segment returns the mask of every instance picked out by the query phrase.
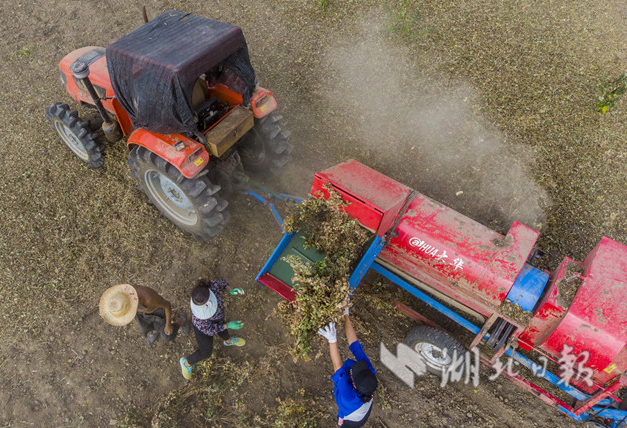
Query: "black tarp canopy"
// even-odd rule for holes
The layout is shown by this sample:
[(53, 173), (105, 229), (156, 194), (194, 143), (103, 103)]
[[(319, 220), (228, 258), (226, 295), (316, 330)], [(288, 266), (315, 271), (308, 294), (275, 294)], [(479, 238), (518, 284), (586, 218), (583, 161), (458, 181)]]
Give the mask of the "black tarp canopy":
[(171, 9), (108, 46), (106, 50), (108, 71), (115, 94), (123, 108), (128, 112), (135, 128), (141, 127), (157, 133), (197, 133), (195, 115), (191, 103), (191, 96), (194, 84), (199, 76), (219, 68), (229, 68), (232, 74), (241, 79), (240, 91), (247, 105), (254, 88), (254, 71), (250, 63), (246, 44), (241, 28), (233, 25), (176, 11)]

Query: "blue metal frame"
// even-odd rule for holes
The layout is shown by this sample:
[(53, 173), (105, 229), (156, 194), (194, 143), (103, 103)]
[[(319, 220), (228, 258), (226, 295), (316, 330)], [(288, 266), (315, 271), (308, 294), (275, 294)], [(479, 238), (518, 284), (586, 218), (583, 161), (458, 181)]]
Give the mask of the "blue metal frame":
[(380, 236), (376, 236), (354, 271), (349, 280), (349, 285), (351, 290), (353, 291), (361, 281), (363, 277), (366, 273), (385, 244), (385, 242)]
[(400, 277), (390, 271), (386, 268), (375, 262), (372, 266), (373, 269), (392, 281), (413, 295), (426, 303), (430, 306), (447, 316), (476, 335), (481, 331), (481, 328), (475, 325), (450, 309), (416, 288)]
[(269, 199), (270, 198), (282, 201), (283, 202), (293, 202), (300, 203), (304, 199), (293, 196), (285, 194), (271, 192), (261, 188), (259, 189), (269, 197), (265, 198), (258, 193), (254, 190), (250, 190), (245, 193), (250, 196), (251, 196), (269, 208), (272, 214), (279, 225), (282, 229), (284, 223), (278, 212), (272, 203)]
[(620, 425), (621, 422), (627, 422), (627, 411), (620, 410), (611, 408), (605, 409), (603, 407), (595, 406), (590, 411), (583, 414), (586, 420), (593, 416), (599, 416), (605, 418), (611, 419), (614, 421), (611, 427), (614, 428)]
[(254, 280), (258, 281), (261, 276), (270, 271), (272, 267), (278, 260), (280, 256), (292, 239), (296, 232), (292, 233), (284, 233), (283, 237), (278, 245), (273, 252), (270, 257)]

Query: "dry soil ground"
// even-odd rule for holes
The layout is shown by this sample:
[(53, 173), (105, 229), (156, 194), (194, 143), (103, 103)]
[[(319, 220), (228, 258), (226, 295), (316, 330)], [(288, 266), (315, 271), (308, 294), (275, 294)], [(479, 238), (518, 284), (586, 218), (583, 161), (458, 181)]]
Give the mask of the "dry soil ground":
[[(151, 17), (172, 8), (241, 25), (261, 84), (274, 91), (296, 150), (284, 180), (269, 184), (287, 193), (307, 195), (313, 172), (353, 157), (503, 232), (517, 219), (542, 230), (541, 245), (550, 255), (542, 262), (550, 269), (566, 254), (581, 261), (603, 234), (627, 244), (625, 201), (627, 142), (624, 136), (625, 108), (624, 99), (602, 116), (594, 110), (602, 74), (614, 78), (627, 69), (627, 10), (619, 1), (430, 1), (249, 0), (165, 1), (77, 0), (31, 2), (3, 0), (0, 6), (0, 98), (2, 175), (0, 181), (0, 315), (4, 328), (0, 330), (0, 425), (10, 427), (164, 426), (334, 426), (329, 359), (325, 352), (308, 362), (293, 362), (287, 353), (289, 333), (271, 313), (280, 299), (253, 279), (282, 234), (267, 211), (244, 197), (232, 199), (229, 229), (211, 243), (199, 243), (181, 233), (147, 204), (128, 175), (124, 142), (108, 146), (104, 168), (91, 171), (62, 146), (44, 119), (44, 109), (55, 101), (71, 102), (59, 83), (57, 63), (68, 52), (84, 45), (106, 45), (141, 24), (139, 8), (144, 3)], [(358, 330), (379, 372), (382, 386), (369, 426), (566, 427), (577, 424), (504, 380), (489, 382), (485, 372), (480, 386), (452, 385), (440, 389), (436, 378), (422, 377), (413, 391), (377, 362), (381, 340), (391, 349), (411, 327), (409, 320), (391, 315), (389, 299), (413, 301), (390, 284), (360, 289), (365, 298), (354, 311)], [(247, 290), (246, 296), (228, 301), (228, 313), (245, 321), (246, 348), (217, 347), (213, 358), (186, 384), (179, 371), (178, 358), (194, 349), (192, 337), (182, 337), (169, 347), (160, 342), (148, 350), (134, 325), (116, 329), (102, 322), (97, 313), (98, 296), (109, 286), (123, 282), (151, 285), (184, 310), (193, 281), (200, 276), (221, 277)]]

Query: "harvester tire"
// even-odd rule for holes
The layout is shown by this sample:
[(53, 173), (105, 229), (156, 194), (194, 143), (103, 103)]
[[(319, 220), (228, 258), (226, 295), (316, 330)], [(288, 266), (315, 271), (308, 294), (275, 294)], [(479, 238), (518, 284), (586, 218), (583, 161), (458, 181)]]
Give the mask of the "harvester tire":
[(413, 328), (408, 334), (404, 342), (421, 357), (425, 364), (428, 372), (435, 375), (442, 376), (443, 370), (451, 367), (455, 361), (462, 361), (460, 368), (460, 373), (464, 374), (465, 356), (466, 350), (459, 342), (447, 333), (441, 330), (429, 326), (421, 325)]
[(584, 423), (584, 427), (587, 428), (610, 428), (610, 426), (602, 422), (592, 421), (587, 421)]
[(142, 147), (138, 146), (131, 150), (128, 162), (131, 177), (138, 181), (140, 189), (147, 195), (150, 202), (167, 218), (183, 231), (192, 235), (197, 239), (203, 241), (209, 241), (221, 232), (229, 218), (229, 214), (226, 209), (228, 202), (217, 195), (221, 187), (211, 183), (206, 173), (191, 179), (185, 178), (174, 166), (162, 158)]
[(68, 104), (59, 103), (55, 103), (46, 110), (46, 117), (51, 123), (51, 128), (56, 131), (59, 137), (74, 154), (84, 162), (89, 164), (91, 168), (97, 168), (103, 166), (103, 158), (102, 153), (104, 146), (96, 140), (96, 135), (91, 129), (88, 123), (80, 118), (76, 110), (70, 110)]
[(262, 178), (278, 176), (282, 173), (291, 159), (291, 154), (293, 147), (287, 140), (291, 132), (282, 129), (280, 125), (281, 116), (271, 113), (260, 119), (255, 119), (255, 126), (241, 139), (238, 151), (240, 155), (245, 171)]

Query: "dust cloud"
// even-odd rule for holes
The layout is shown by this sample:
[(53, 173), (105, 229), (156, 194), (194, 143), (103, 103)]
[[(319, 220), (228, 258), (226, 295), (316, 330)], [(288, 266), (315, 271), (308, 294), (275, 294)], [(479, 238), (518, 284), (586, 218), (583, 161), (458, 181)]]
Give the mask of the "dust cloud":
[(341, 153), (359, 160), (483, 223), (500, 224), (506, 231), (515, 219), (539, 230), (546, 219), (543, 210), (549, 203), (548, 195), (533, 181), (529, 173), (534, 160), (526, 147), (507, 140), (506, 136), (490, 125), (480, 112), (480, 96), (467, 83), (452, 80), (435, 71), (443, 60), (431, 53), (411, 51), (403, 44), (393, 40), (383, 19), (370, 17), (360, 21), (359, 31), (327, 48), (321, 65), (325, 88), (325, 101), (333, 112), (334, 120), (349, 140)]

